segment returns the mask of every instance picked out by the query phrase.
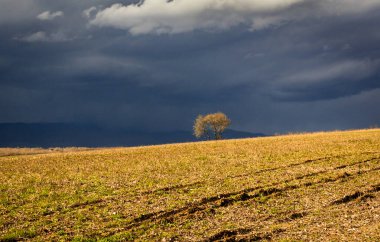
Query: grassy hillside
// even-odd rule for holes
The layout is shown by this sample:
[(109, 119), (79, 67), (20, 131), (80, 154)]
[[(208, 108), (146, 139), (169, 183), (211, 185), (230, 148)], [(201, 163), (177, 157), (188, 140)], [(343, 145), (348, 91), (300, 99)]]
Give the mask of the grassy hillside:
[(112, 241), (130, 239), (164, 241), (211, 241), (227, 239), (236, 240), (321, 240), (380, 241), (380, 129), (321, 133), (223, 141), (180, 144), (146, 147), (85, 150), (70, 149), (56, 150), (0, 150), (4, 155), (0, 157), (0, 239), (5, 240), (74, 240), (78, 241), (102, 239)]

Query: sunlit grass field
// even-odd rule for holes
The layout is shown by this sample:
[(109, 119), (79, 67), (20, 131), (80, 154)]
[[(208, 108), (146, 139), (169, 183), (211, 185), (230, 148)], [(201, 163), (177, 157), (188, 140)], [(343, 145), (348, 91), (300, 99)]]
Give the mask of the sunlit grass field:
[(286, 241), (380, 241), (380, 129), (352, 131), (300, 134), (262, 138), (204, 142), (130, 148), (92, 149), (0, 149), (0, 241), (28, 240), (41, 241), (120, 241), (129, 240), (152, 241), (256, 241), (263, 240)]

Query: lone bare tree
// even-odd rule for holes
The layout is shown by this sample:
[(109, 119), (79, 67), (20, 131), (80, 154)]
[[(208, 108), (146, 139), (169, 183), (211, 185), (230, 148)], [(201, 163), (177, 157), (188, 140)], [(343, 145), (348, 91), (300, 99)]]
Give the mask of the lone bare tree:
[(230, 119), (223, 113), (219, 112), (217, 113), (210, 114), (203, 116), (204, 115), (199, 115), (195, 120), (193, 128), (195, 137), (200, 138), (204, 136), (208, 139), (211, 139), (212, 134), (215, 140), (223, 139), (222, 138), (222, 134), (225, 129), (229, 126), (231, 122)]

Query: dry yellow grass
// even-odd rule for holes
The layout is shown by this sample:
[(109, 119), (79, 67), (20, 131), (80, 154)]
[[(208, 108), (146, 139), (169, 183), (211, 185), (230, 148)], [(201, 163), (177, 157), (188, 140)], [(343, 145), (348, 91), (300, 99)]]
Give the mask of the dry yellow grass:
[(213, 241), (221, 240), (334, 241), (380, 241), (380, 129), (365, 130), (289, 135), (264, 138), (203, 142), (144, 147), (85, 150), (70, 149), (62, 151), (37, 150), (4, 152), (0, 159), (0, 240), (7, 241), (17, 240), (54, 241), (60, 240), (87, 241), (99, 240), (108, 241), (138, 240), (145, 241)]

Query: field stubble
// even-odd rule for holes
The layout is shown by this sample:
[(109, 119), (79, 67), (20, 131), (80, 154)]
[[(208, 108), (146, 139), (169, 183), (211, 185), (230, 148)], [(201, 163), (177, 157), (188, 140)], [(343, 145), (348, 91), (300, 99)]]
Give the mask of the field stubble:
[(94, 149), (16, 150), (10, 149), (0, 150), (0, 241), (25, 240), (63, 240), (86, 241), (96, 240), (113, 241), (131, 240), (162, 241), (216, 241), (220, 240), (239, 241), (272, 240), (319, 240), (380, 241), (380, 129), (365, 130), (281, 136), (262, 138), (206, 142), (130, 148)]

